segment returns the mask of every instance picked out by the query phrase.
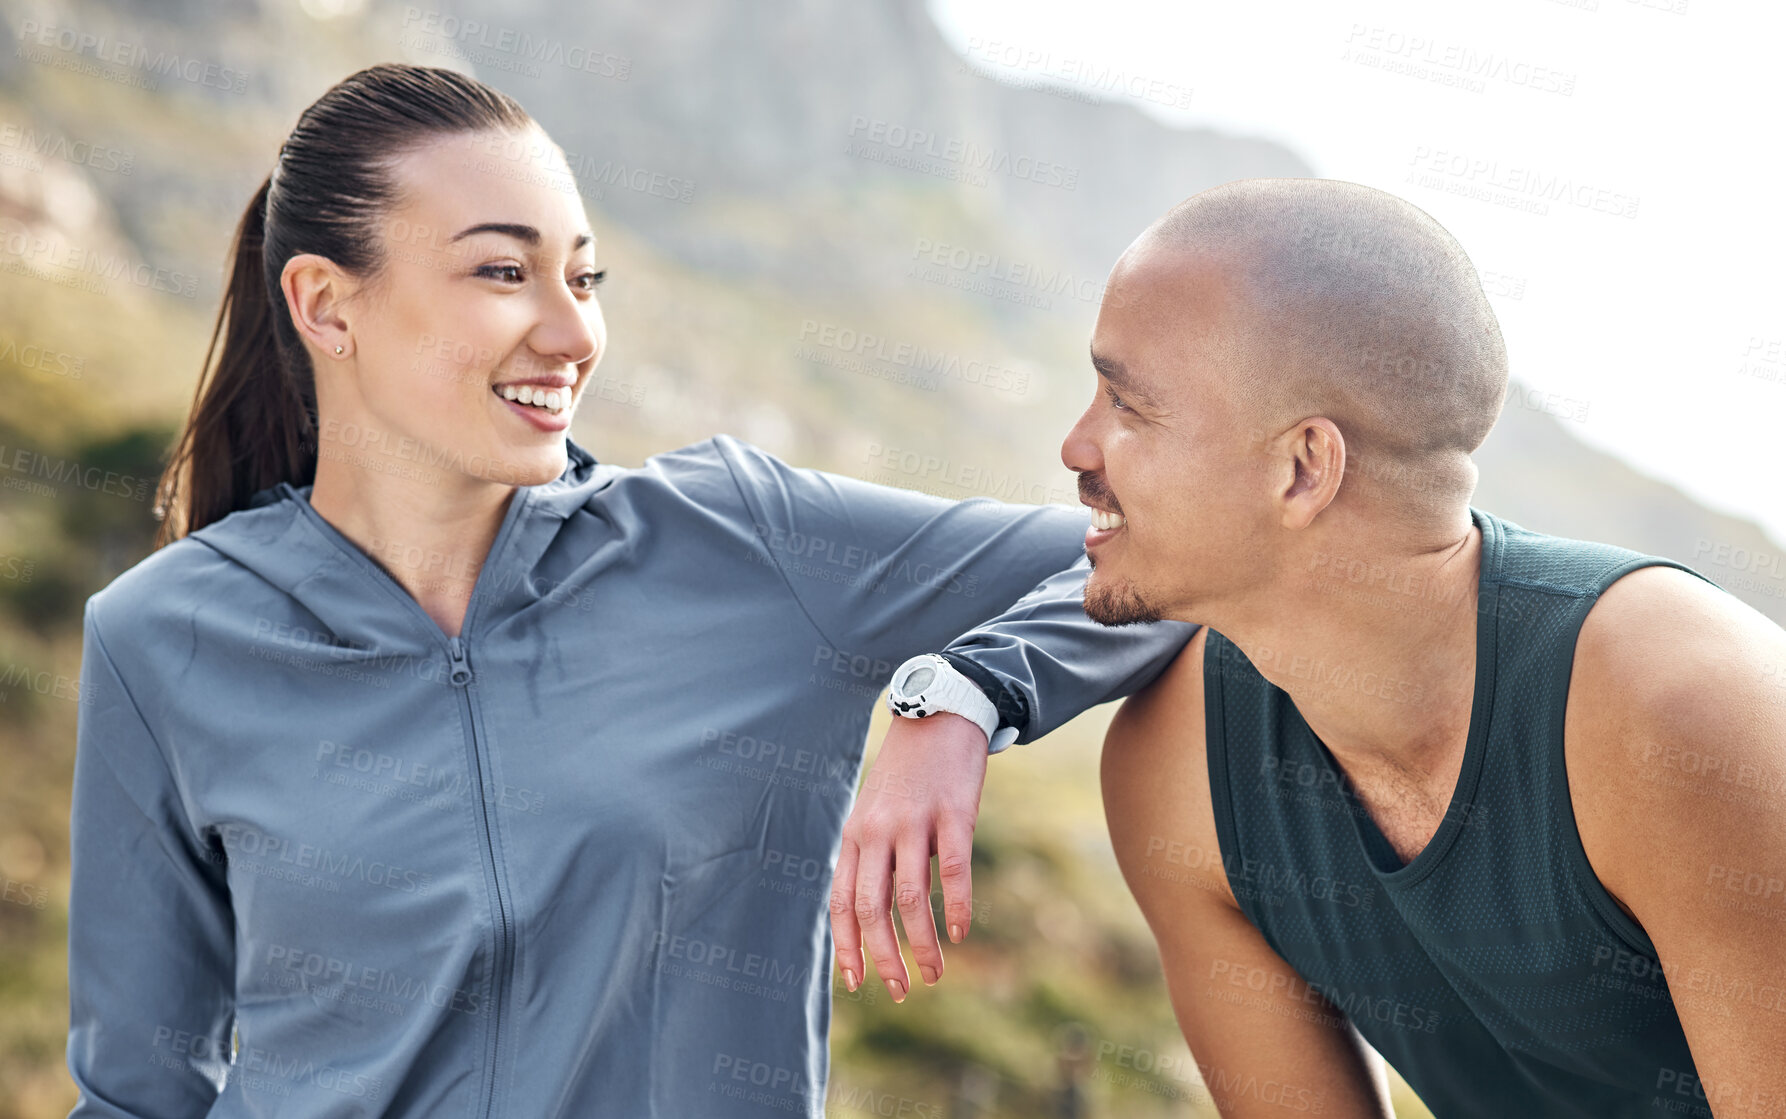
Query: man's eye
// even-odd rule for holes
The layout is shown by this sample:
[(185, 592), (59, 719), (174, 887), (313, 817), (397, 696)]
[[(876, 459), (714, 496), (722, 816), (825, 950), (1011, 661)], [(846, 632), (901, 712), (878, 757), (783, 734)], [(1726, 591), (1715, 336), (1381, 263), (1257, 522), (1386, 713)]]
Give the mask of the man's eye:
[(506, 275), (500, 276), (496, 273), (513, 273), (517, 274), (509, 282), (521, 282), (522, 278), (520, 266), (509, 264), (496, 264), (483, 266), (474, 273), (479, 276), (497, 279), (507, 279)]
[(1128, 410), (1127, 406), (1113, 389), (1107, 387), (1105, 391), (1113, 407), (1119, 410)]

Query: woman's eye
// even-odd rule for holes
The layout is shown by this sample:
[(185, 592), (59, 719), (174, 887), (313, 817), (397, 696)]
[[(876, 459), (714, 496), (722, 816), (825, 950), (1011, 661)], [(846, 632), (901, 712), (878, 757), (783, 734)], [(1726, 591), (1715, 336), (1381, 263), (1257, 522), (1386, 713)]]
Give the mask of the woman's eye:
[[(491, 264), (477, 269), (476, 275), (512, 283), (521, 283), (524, 278), (522, 267), (514, 264)], [(605, 270), (581, 274), (573, 279), (573, 283), (582, 290), (591, 291), (605, 279)]]
[(1119, 410), (1128, 410), (1127, 406), (1113, 389), (1107, 387), (1105, 391), (1113, 407)]

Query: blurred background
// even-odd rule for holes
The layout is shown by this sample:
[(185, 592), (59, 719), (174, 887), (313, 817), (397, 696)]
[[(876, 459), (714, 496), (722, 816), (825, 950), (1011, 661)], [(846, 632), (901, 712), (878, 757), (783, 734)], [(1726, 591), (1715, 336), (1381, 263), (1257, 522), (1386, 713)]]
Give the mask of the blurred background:
[[(300, 110), (354, 69), (389, 59), (460, 68), (515, 95), (566, 149), (596, 231), (610, 344), (573, 432), (598, 458), (628, 465), (726, 430), (795, 463), (950, 496), (1075, 504), (1058, 445), (1094, 388), (1085, 350), (1107, 269), (1134, 236), (1175, 201), (1233, 177), (1326, 175), (1364, 182), (1407, 196), (1457, 233), (1477, 263), (1507, 332), (1517, 385), (1484, 448), (1476, 504), (1534, 530), (1605, 540), (1689, 562), (1775, 620), (1786, 622), (1785, 518), (1771, 423), (1786, 398), (1778, 163), (1778, 68), (1748, 54), (1779, 42), (1777, 14), (1700, 7), (1700, 0), (1513, 0), (1433, 11), (1385, 2), (1333, 6), (1104, 3), (1056, 10), (984, 0), (652, 4), (347, 0), (0, 0), (9, 36), (0, 69), (0, 1119), (64, 1115), (74, 1096), (64, 1068), (67, 819), (84, 599), (150, 551), (154, 480), (191, 397), (217, 306), (228, 237)], [(838, 995), (829, 1114), (955, 1117), (1214, 1115), (1167, 1006), (1154, 946), (1111, 858), (1095, 779), (1108, 706), (994, 762), (976, 848), (976, 927), (942, 983), (895, 1008), (876, 984)], [(1403, 1115), (1427, 1113), (1400, 1087)]]

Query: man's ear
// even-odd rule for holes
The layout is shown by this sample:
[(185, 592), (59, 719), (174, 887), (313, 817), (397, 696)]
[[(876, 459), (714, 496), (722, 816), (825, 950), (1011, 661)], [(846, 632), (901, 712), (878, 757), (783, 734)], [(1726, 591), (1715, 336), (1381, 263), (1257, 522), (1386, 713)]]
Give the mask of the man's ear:
[(1346, 451), (1344, 440), (1337, 426), (1326, 417), (1311, 417), (1299, 421), (1274, 442), (1273, 451), (1285, 457), (1287, 481), (1275, 496), (1281, 508), (1280, 522), (1286, 529), (1299, 530), (1307, 527), (1336, 498), (1345, 473)]

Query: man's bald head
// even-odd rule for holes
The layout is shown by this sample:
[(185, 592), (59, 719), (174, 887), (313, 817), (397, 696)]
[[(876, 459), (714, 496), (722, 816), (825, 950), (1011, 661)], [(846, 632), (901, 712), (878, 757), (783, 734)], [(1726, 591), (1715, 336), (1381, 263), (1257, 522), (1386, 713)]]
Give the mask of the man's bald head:
[(1424, 511), (1467, 500), (1477, 475), (1468, 455), (1480, 445), (1500, 413), (1509, 377), (1504, 342), (1476, 271), (1458, 242), (1428, 214), (1394, 195), (1352, 183), (1312, 179), (1251, 179), (1225, 184), (1184, 200), (1148, 229), (1126, 255), (1175, 271), (1186, 266), (1219, 276), (1228, 310), (1206, 335), (1216, 341), (1230, 398), (1258, 429), (1273, 435), (1304, 417), (1325, 416), (1338, 426), (1367, 489), (1379, 482), (1403, 504)]

